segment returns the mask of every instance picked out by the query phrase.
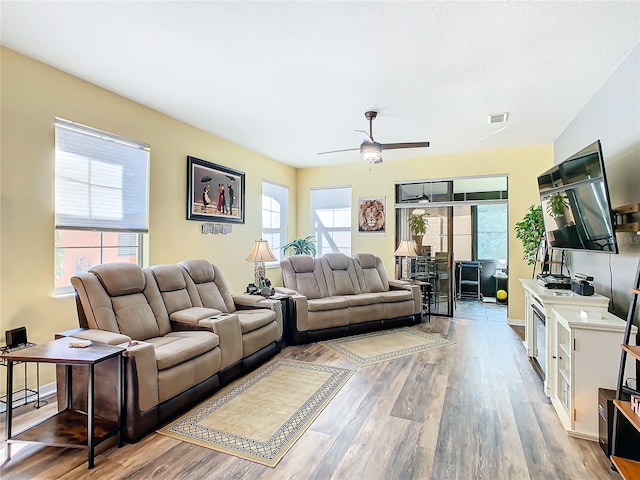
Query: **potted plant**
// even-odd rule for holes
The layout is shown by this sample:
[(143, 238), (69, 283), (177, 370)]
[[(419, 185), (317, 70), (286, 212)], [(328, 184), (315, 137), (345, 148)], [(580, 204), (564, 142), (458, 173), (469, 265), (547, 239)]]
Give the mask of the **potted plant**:
[(422, 245), (422, 240), (428, 226), (428, 221), (425, 215), (416, 214), (412, 214), (409, 219), (409, 228), (412, 234), (412, 238), (415, 242), (419, 250)]
[(308, 236), (304, 238), (297, 239), (281, 247), (286, 255), (289, 250), (289, 255), (306, 255), (315, 256), (316, 254), (315, 240), (312, 236)]
[(531, 205), (527, 214), (523, 217), (522, 221), (515, 223), (515, 229), (517, 238), (521, 240), (524, 248), (524, 259), (531, 265), (535, 264), (537, 253), (541, 242), (545, 233), (542, 210), (540, 205), (537, 206)]
[(567, 197), (562, 193), (555, 193), (545, 198), (547, 200), (546, 209), (547, 213), (555, 219), (558, 228), (561, 228), (567, 225), (566, 214), (566, 210), (569, 205)]

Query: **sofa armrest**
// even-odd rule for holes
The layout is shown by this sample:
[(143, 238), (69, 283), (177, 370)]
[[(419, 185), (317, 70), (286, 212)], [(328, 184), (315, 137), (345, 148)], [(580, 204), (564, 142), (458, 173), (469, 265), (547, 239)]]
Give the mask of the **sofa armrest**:
[(127, 343), (132, 340), (129, 336), (104, 330), (94, 329), (88, 329), (78, 328), (76, 329), (70, 330), (56, 334), (56, 338), (71, 336), (75, 338), (90, 340), (96, 342), (118, 346), (123, 343)]
[(204, 327), (212, 331), (219, 336), (219, 341), (221, 353), (221, 369), (241, 360), (243, 352), (242, 349), (242, 335), (239, 317), (234, 314), (222, 314), (201, 320), (200, 319), (199, 326)]
[(298, 294), (300, 293), (295, 290), (289, 288), (283, 287), (274, 287), (274, 288), (276, 292), (281, 294), (293, 296), (296, 295), (300, 295)]
[(125, 368), (126, 388), (131, 388), (136, 390), (138, 395), (138, 407), (140, 411), (145, 411), (158, 405), (159, 399), (158, 373), (154, 346), (146, 342), (134, 341), (135, 345), (129, 345), (129, 342), (118, 345), (126, 349), (123, 353), (125, 360)]
[(299, 331), (308, 331), (308, 304), (307, 297), (303, 295), (294, 295), (290, 297), (294, 303), (295, 318), (294, 318), (296, 329)]
[(407, 281), (403, 280), (399, 280), (391, 279), (388, 281), (390, 288), (396, 288), (394, 289), (404, 288), (408, 285), (411, 285), (411, 283)]
[(236, 306), (241, 307), (250, 307), (257, 308), (261, 307), (260, 302), (264, 301), (266, 298), (260, 295), (242, 294), (231, 295)]
[(407, 281), (401, 280), (389, 280), (390, 289), (402, 289), (409, 290), (412, 292), (414, 304), (414, 310), (413, 314), (421, 314), (422, 310), (422, 302), (420, 286), (411, 283)]

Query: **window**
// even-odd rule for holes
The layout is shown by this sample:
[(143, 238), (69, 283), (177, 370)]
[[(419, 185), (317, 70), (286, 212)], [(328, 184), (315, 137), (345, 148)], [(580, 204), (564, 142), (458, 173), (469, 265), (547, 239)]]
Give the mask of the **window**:
[(262, 239), (267, 240), (272, 251), (278, 262), (270, 262), (265, 265), (278, 265), (283, 256), (282, 248), (286, 243), (286, 236), (288, 193), (289, 188), (266, 181), (262, 181)]
[(120, 261), (141, 264), (142, 234), (148, 232), (149, 152), (148, 145), (118, 137), (105, 132), (57, 118), (55, 128), (56, 155), (55, 166), (55, 294), (72, 293), (70, 278), (78, 273), (85, 272), (92, 266), (102, 263)]
[(476, 222), (477, 228), (476, 232), (477, 252), (476, 258), (481, 259), (507, 259), (507, 254), (508, 232), (507, 228), (508, 224), (507, 205), (503, 204), (496, 204), (492, 205), (480, 205), (476, 206)]
[(312, 189), (310, 201), (311, 207), (311, 223), (312, 235), (316, 240), (317, 255), (321, 256), (326, 253), (341, 252), (347, 255), (351, 255), (351, 187), (338, 187), (336, 188), (324, 188)]

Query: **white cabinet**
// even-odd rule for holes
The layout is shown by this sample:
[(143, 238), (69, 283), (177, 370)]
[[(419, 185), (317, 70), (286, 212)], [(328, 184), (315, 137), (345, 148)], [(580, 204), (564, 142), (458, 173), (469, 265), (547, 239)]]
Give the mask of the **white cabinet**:
[(623, 320), (607, 312), (603, 312), (590, 318), (585, 318), (578, 309), (554, 308), (553, 315), (555, 320), (553, 324), (555, 341), (551, 353), (551, 361), (548, 365), (548, 370), (553, 372), (552, 376), (554, 384), (552, 390), (551, 401), (564, 427), (570, 435), (591, 440), (598, 440), (598, 388), (616, 389), (617, 376), (620, 358), (620, 345), (623, 339), (625, 324)]
[[(541, 354), (545, 357), (540, 363), (545, 367), (544, 392), (549, 397), (553, 397), (557, 385), (556, 378), (556, 370), (549, 367), (554, 359), (552, 357), (556, 342), (556, 334), (554, 309), (559, 308), (568, 309), (576, 311), (585, 310), (606, 313), (609, 302), (608, 298), (598, 294), (587, 296), (581, 296), (569, 290), (558, 290), (545, 288), (538, 284), (537, 280), (531, 279), (520, 279), (525, 293), (525, 337), (524, 344), (527, 355), (534, 358)], [(533, 311), (534, 305), (544, 312), (546, 318), (545, 339), (540, 341), (544, 347), (544, 352), (539, 352), (537, 345), (537, 326)]]

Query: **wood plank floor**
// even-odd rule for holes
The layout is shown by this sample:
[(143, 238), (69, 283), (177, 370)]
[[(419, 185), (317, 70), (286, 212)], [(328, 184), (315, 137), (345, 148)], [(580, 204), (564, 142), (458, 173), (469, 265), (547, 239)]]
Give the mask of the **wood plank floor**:
[[(29, 445), (12, 445), (12, 460), (3, 464), (0, 475), (4, 479), (65, 479), (88, 478), (130, 479), (258, 479), (375, 480), (379, 479), (488, 480), (619, 479), (597, 443), (572, 438), (567, 435), (547, 398), (542, 394), (542, 385), (524, 353), (519, 331), (502, 322), (433, 317), (432, 321), (417, 327), (426, 332), (440, 334), (453, 341), (455, 345), (359, 369), (274, 469), (154, 433), (137, 443), (118, 449), (111, 445), (100, 446), (94, 470), (87, 471), (86, 451)], [(285, 348), (278, 356), (331, 365), (356, 367), (333, 352), (317, 344)], [(39, 410), (23, 407), (14, 424), (17, 428), (56, 409), (55, 402)]]

